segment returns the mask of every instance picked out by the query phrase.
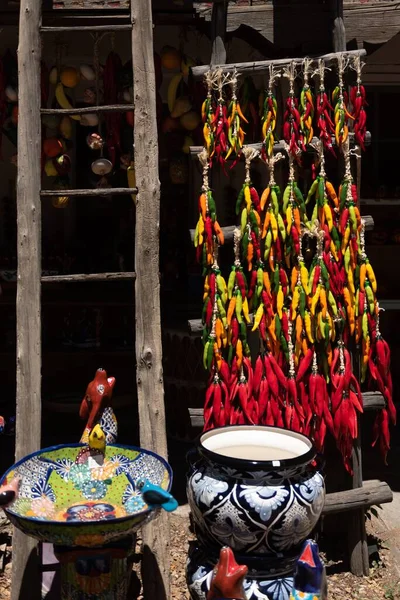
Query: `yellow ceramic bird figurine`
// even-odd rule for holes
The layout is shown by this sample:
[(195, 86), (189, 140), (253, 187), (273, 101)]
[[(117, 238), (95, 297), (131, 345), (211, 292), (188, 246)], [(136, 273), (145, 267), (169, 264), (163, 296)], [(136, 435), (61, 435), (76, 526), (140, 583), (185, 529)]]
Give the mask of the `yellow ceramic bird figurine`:
[(99, 424), (96, 424), (91, 431), (89, 435), (89, 439), (88, 440), (90, 449), (99, 451), (102, 453), (104, 453), (106, 445), (106, 437), (104, 432)]

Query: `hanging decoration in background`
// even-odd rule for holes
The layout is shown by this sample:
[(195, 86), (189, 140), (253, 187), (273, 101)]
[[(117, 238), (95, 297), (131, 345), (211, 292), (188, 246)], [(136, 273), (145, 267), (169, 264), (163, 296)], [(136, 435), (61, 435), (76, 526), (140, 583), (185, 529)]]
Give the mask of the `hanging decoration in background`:
[(360, 56), (354, 57), (352, 67), (355, 71), (357, 75), (357, 80), (355, 85), (351, 87), (350, 97), (354, 120), (354, 132), (356, 143), (360, 146), (362, 150), (365, 150), (366, 122), (366, 113), (365, 109), (367, 105), (365, 89), (362, 83), (361, 75), (364, 65), (361, 61)]
[[(358, 77), (351, 93), (351, 115), (344, 80), (349, 61), (346, 56), (338, 55), (338, 84), (333, 93), (334, 108), (330, 105), (325, 87), (325, 63), (321, 59), (313, 72), (310, 58), (303, 61), (303, 84), (297, 99), (295, 89), (296, 65), (293, 61), (282, 73), (290, 82), (282, 128), (289, 165), (288, 180), (282, 196), (275, 179), (275, 165), (284, 155), (274, 153), (277, 117), (277, 106), (274, 90), (279, 73), (271, 65), (267, 90), (262, 106), (262, 156), (269, 170), (269, 183), (260, 196), (251, 181), (250, 166), (260, 155), (254, 148), (232, 144), (230, 139), (241, 116), (236, 103), (236, 72), (231, 78), (220, 71), (207, 73), (208, 95), (202, 109), (206, 148), (213, 148), (217, 163), (224, 165), (223, 145), (227, 138), (229, 147), (225, 156), (244, 154), (245, 178), (236, 202), (236, 211), (241, 225), (234, 230), (234, 260), (226, 287), (218, 262), (218, 248), (223, 239), (216, 217), (215, 200), (208, 186), (208, 171), (212, 164), (206, 149), (199, 157), (204, 170), (195, 240), (199, 262), (203, 264), (205, 279), (203, 316), (204, 364), (210, 374), (205, 407), (205, 429), (231, 424), (263, 424), (281, 426), (310, 435), (318, 451), (323, 451), (327, 431), (334, 437), (347, 471), (352, 472), (351, 458), (354, 441), (358, 435), (358, 416), (363, 410), (359, 380), (382, 392), (387, 406), (377, 414), (374, 427), (374, 445), (378, 443), (385, 458), (389, 447), (389, 424), (396, 421), (390, 372), (390, 351), (379, 330), (379, 305), (376, 299), (376, 279), (365, 252), (364, 226), (357, 204), (357, 190), (351, 174), (351, 158), (358, 150), (350, 150), (349, 125), (353, 122), (355, 143), (363, 149), (365, 137), (365, 93), (361, 83), (361, 61), (351, 63)], [(337, 193), (325, 170), (325, 151), (333, 154), (332, 135), (344, 159), (345, 173)], [(314, 149), (313, 179), (304, 197), (300, 189), (297, 170), (306, 147)], [(248, 329), (259, 332), (259, 349), (253, 368), (248, 340)], [(360, 378), (353, 368), (350, 352), (360, 348)], [(231, 85), (231, 104), (227, 114), (223, 85)], [(310, 85), (310, 76), (318, 76), (318, 90), (315, 100)], [(314, 126), (320, 140), (313, 142)], [(216, 89), (216, 105), (212, 107)]]
[(274, 68), (274, 66), (270, 64), (269, 69), (268, 88), (263, 100), (262, 111), (262, 138), (263, 142), (262, 149), (262, 158), (265, 160), (272, 157), (275, 140), (275, 132), (277, 120), (277, 100), (274, 91), (277, 79), (282, 75)]

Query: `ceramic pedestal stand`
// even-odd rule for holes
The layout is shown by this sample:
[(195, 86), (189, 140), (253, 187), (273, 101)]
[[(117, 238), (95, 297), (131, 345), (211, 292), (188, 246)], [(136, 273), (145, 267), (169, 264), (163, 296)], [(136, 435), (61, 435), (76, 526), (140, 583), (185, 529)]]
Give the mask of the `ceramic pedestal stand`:
[(129, 539), (101, 548), (80, 548), (74, 549), (58, 546), (54, 546), (54, 552), (61, 566), (61, 600), (77, 599), (82, 600), (126, 600), (130, 581), (130, 565), (129, 556), (134, 548), (134, 539)]

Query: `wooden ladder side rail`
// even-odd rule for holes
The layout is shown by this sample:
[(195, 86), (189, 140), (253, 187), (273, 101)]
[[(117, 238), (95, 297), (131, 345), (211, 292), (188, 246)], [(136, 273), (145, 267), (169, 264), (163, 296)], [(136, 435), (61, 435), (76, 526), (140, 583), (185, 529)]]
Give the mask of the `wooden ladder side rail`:
[[(140, 443), (144, 447), (167, 458), (167, 443), (162, 362), (159, 259), (160, 184), (159, 177), (158, 135), (157, 131), (152, 8), (152, 0), (136, 0), (131, 2), (132, 46), (132, 63), (134, 83), (135, 109), (134, 147), (135, 172), (138, 188), (136, 207), (135, 260), (136, 373), (140, 435)], [(157, 520), (146, 524), (142, 531), (143, 543), (142, 569), (144, 597), (154, 600), (170, 600), (170, 530), (168, 514), (162, 510)]]
[[(17, 331), (16, 414), (15, 459), (19, 460), (28, 454), (40, 449), (41, 443), (41, 288), (40, 284), (41, 270), (41, 204), (40, 200), (41, 174), (40, 66), (41, 60), (41, 43), (39, 29), (41, 24), (42, 2), (29, 0), (20, 0), (18, 60), (19, 100), (18, 145), (19, 151), (17, 181), (17, 231), (18, 277), (16, 308)], [(11, 598), (17, 600), (24, 598), (39, 600), (41, 596), (41, 586), (37, 542), (14, 529)]]

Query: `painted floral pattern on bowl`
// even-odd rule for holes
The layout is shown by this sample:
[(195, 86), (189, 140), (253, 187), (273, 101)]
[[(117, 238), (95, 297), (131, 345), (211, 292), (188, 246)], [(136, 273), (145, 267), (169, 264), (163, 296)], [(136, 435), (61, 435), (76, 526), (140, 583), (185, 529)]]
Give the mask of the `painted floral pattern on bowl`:
[(41, 540), (61, 545), (93, 545), (93, 540), (104, 543), (118, 540), (128, 532), (133, 532), (156, 511), (149, 510), (136, 486), (136, 481), (145, 479), (169, 492), (172, 481), (171, 468), (161, 457), (139, 448), (114, 445), (107, 445), (105, 457), (89, 450), (83, 455), (84, 444), (75, 444), (44, 449), (27, 457), (12, 467), (5, 475), (0, 483), (12, 480), (16, 476), (21, 477), (21, 482), (18, 497), (6, 512), (11, 521), (27, 534)]

